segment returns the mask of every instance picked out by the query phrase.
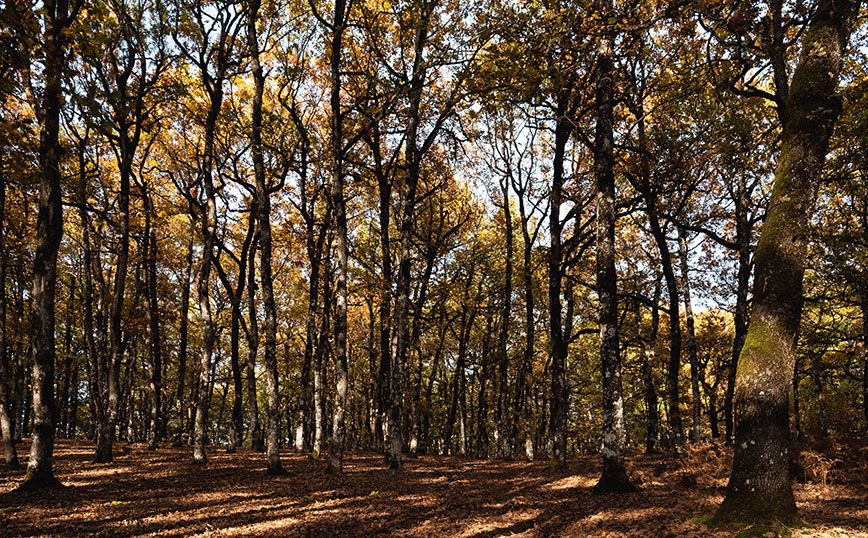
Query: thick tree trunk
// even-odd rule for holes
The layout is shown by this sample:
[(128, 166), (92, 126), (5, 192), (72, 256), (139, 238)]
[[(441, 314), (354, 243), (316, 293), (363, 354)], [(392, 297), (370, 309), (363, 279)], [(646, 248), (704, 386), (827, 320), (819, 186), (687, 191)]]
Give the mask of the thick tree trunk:
[(64, 152), (59, 142), (60, 112), (62, 104), (62, 75), (65, 63), (66, 28), (70, 22), (68, 15), (68, 3), (64, 0), (47, 0), (44, 4), (44, 68), (42, 75), (45, 82), (39, 116), (39, 202), (36, 228), (36, 245), (32, 278), (32, 316), (31, 343), (33, 351), (32, 388), (34, 423), (30, 458), (25, 479), (18, 489), (27, 490), (61, 486), (53, 474), (54, 420), (55, 413), (54, 390), (55, 338), (55, 315), (54, 305), (57, 270), (57, 257), (63, 231), (60, 158)]
[[(596, 220), (596, 290), (599, 302), (599, 325), (603, 396), (602, 475), (593, 489), (595, 494), (632, 492), (636, 490), (627, 476), (624, 457), (624, 424), (619, 339), (617, 282), (615, 240), (616, 210), (615, 206), (614, 149), (613, 127), (614, 119), (613, 83), (614, 61), (614, 41), (613, 30), (609, 27), (599, 39), (596, 72), (596, 108), (597, 112), (595, 136)], [(613, 6), (612, 0), (600, 0), (599, 5), (604, 21), (609, 16)]]
[(388, 423), (389, 435), (386, 458), (390, 469), (402, 468), (402, 428), (405, 368), (408, 343), (411, 275), (411, 247), (415, 218), (416, 191), (419, 179), (422, 154), (418, 144), (418, 133), (420, 126), (420, 109), (427, 70), (423, 55), (428, 37), (428, 29), (433, 6), (423, 3), (419, 8), (414, 44), (414, 52), (412, 74), (409, 86), (409, 105), (405, 143), (405, 166), (406, 173), (402, 195), (402, 209), (400, 227), (400, 257), (396, 293), (394, 328), (391, 340), (391, 377), (389, 417)]
[(681, 270), (682, 286), (686, 318), (687, 340), (687, 346), (690, 365), (692, 400), (692, 414), (693, 422), (691, 432), (691, 441), (695, 443), (699, 442), (701, 437), (701, 415), (702, 409), (700, 389), (700, 368), (695, 333), (695, 324), (690, 289), (689, 273), (687, 257), (687, 246), (683, 231), (679, 229), (679, 255)]
[(789, 435), (788, 402), (795, 362), (795, 347), (802, 306), (802, 287), (806, 257), (808, 230), (830, 137), (841, 108), (840, 100), (835, 94), (843, 55), (860, 2), (849, 0), (821, 0), (804, 37), (802, 56), (794, 73), (787, 104), (787, 120), (782, 132), (781, 149), (768, 211), (756, 254), (756, 275), (751, 323), (739, 361), (735, 389), (735, 450), (732, 470), (725, 499), (715, 515), (716, 522), (794, 521), (798, 516), (789, 476)]

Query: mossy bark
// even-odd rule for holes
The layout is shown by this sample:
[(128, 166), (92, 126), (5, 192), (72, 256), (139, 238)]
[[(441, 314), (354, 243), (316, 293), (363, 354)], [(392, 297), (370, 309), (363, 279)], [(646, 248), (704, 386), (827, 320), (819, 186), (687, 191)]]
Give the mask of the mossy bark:
[(787, 122), (784, 126), (781, 153), (767, 215), (757, 249), (753, 312), (750, 327), (739, 359), (734, 396), (735, 418), (735, 449), (733, 467), (725, 499), (713, 518), (714, 524), (736, 521), (751, 523), (770, 521), (790, 522), (798, 518), (789, 475), (789, 440), (788, 399), (795, 359), (795, 346), (802, 306), (802, 287), (806, 256), (807, 233), (830, 136), (840, 111), (840, 102), (835, 94), (842, 57), (860, 1), (821, 0), (804, 39), (802, 56), (794, 74), (787, 105)]

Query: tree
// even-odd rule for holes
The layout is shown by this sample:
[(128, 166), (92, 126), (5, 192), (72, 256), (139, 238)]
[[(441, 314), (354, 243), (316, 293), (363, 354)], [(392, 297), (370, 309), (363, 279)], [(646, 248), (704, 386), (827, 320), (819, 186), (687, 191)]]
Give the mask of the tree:
[(739, 360), (735, 389), (735, 454), (726, 496), (714, 517), (715, 522), (742, 521), (792, 521), (798, 516), (789, 477), (789, 441), (788, 396), (792, 380), (796, 340), (802, 305), (802, 287), (806, 256), (805, 241), (830, 137), (841, 106), (835, 94), (841, 65), (860, 1), (820, 0), (803, 40), (802, 55), (794, 74), (786, 104), (786, 120), (783, 128), (780, 159), (775, 174), (775, 184), (757, 250), (752, 320)]
[[(27, 474), (18, 489), (22, 491), (62, 486), (53, 474), (54, 422), (55, 411), (54, 392), (55, 336), (55, 295), (58, 251), (63, 232), (60, 158), (64, 152), (59, 142), (60, 119), (63, 89), (62, 84), (67, 55), (68, 31), (76, 19), (84, 2), (78, 1), (71, 4), (65, 0), (48, 0), (41, 11), (41, 42), (43, 88), (40, 101), (31, 103), (39, 120), (39, 209), (37, 219), (37, 239), (33, 272), (32, 295), (33, 402), (34, 428)], [(34, 23), (38, 13), (19, 14)], [(28, 57), (30, 51), (24, 50)]]
[[(623, 403), (619, 341), (617, 280), (615, 242), (616, 213), (615, 208), (614, 146), (613, 133), (614, 112), (613, 85), (615, 35), (613, 28), (607, 24), (599, 40), (596, 73), (596, 117), (594, 169), (596, 182), (596, 241), (597, 269), (596, 290), (599, 300), (599, 319), (600, 351), (603, 385), (603, 469), (601, 478), (594, 487), (594, 494), (631, 492), (636, 490), (627, 477), (624, 459)], [(613, 2), (604, 0), (597, 4), (603, 20), (608, 20), (613, 10)]]

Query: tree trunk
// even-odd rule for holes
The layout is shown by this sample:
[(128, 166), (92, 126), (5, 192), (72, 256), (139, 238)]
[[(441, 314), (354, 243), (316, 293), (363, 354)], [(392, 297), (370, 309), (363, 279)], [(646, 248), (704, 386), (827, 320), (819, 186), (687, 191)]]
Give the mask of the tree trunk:
[(817, 400), (817, 405), (818, 433), (820, 437), (824, 437), (828, 436), (828, 428), (826, 418), (826, 410), (824, 389), (822, 367), (822, 352), (814, 352), (812, 358), (811, 371), (811, 375), (814, 382), (815, 393)]
[(205, 448), (208, 425), (208, 404), (210, 400), (210, 374), (216, 337), (210, 299), (210, 277), (216, 243), (217, 224), (216, 196), (212, 173), (216, 124), (222, 106), (223, 92), (223, 77), (219, 75), (216, 81), (209, 83), (210, 75), (203, 71), (202, 76), (206, 87), (211, 86), (209, 93), (210, 103), (204, 131), (204, 147), (201, 159), (200, 172), (206, 198), (202, 219), (203, 251), (197, 286), (198, 303), (203, 329), (202, 353), (200, 361), (198, 389), (193, 430), (193, 464), (207, 464)]
[[(324, 362), (327, 357), (328, 336), (330, 332), (330, 326), (332, 311), (330, 307), (332, 296), (331, 263), (328, 257), (325, 263), (324, 272), (323, 295), (323, 315), (319, 333), (319, 337), (314, 356), (314, 392), (313, 396), (314, 418), (313, 446), (311, 457), (316, 460), (321, 454), (325, 427), (324, 422), (324, 386), (323, 377)], [(331, 241), (329, 241), (328, 250), (331, 251)]]
[(348, 241), (346, 203), (344, 194), (342, 115), (340, 104), (341, 82), (340, 70), (342, 39), (349, 17), (345, 0), (336, 0), (334, 7), (333, 31), (330, 54), (330, 72), (331, 92), (330, 96), (331, 158), (331, 196), (336, 228), (335, 227), (337, 266), (336, 296), (334, 328), (335, 362), (335, 397), (329, 462), (326, 474), (341, 474), (346, 437), (345, 419), (348, 389), (347, 342), (347, 297)]
[(843, 55), (860, 2), (843, 0), (821, 0), (804, 37), (803, 52), (794, 74), (787, 104), (787, 120), (781, 137), (781, 149), (768, 211), (757, 250), (753, 310), (746, 340), (739, 361), (735, 389), (735, 450), (732, 470), (725, 499), (715, 515), (716, 522), (794, 521), (798, 516), (789, 476), (789, 437), (788, 402), (794, 369), (796, 340), (802, 308), (802, 287), (806, 257), (808, 230), (830, 137), (841, 108), (840, 100), (835, 94)]
[(387, 449), (387, 460), (390, 469), (400, 469), (402, 465), (402, 426), (404, 391), (404, 382), (409, 329), (410, 288), (411, 282), (411, 247), (415, 218), (416, 193), (420, 172), (422, 153), (418, 145), (418, 133), (420, 125), (420, 109), (427, 70), (423, 54), (427, 39), (432, 6), (421, 5), (415, 35), (412, 74), (409, 86), (409, 105), (405, 144), (405, 161), (406, 173), (403, 189), (400, 234), (400, 256), (396, 295), (394, 326), (391, 342), (391, 377), (389, 418), (388, 422), (389, 438)]
[(6, 233), (5, 220), (6, 194), (6, 178), (3, 166), (2, 156), (0, 156), (0, 295), (0, 337), (0, 434), (3, 440), (5, 469), (16, 469), (20, 467), (15, 446), (14, 429), (14, 423), (10, 415), (11, 411), (9, 389), (11, 380), (7, 344), (7, 289), (6, 285), (7, 271)]
[(653, 454), (659, 452), (659, 422), (658, 397), (654, 382), (653, 367), (656, 360), (656, 347), (659, 324), (659, 312), (658, 307), (660, 295), (659, 273), (656, 279), (651, 311), (651, 327), (649, 336), (644, 335), (639, 302), (636, 303), (639, 336), (643, 349), (642, 375), (646, 413), (646, 436), (645, 443), (646, 447), (645, 454)]
[(700, 370), (695, 333), (695, 323), (690, 292), (690, 286), (687, 256), (687, 246), (683, 231), (679, 229), (679, 254), (682, 277), (682, 286), (686, 318), (687, 340), (687, 346), (690, 365), (692, 400), (692, 413), (693, 423), (691, 431), (691, 440), (695, 443), (699, 443), (701, 436), (701, 414), (702, 410), (700, 388)]
[(734, 336), (732, 352), (728, 372), (727, 385), (724, 400), (724, 414), (726, 437), (726, 443), (731, 444), (734, 435), (733, 418), (733, 399), (738, 359), (746, 338), (749, 320), (748, 311), (748, 297), (750, 290), (751, 262), (751, 226), (747, 211), (748, 200), (746, 182), (744, 174), (739, 174), (736, 196), (736, 231), (738, 246), (738, 263), (736, 301), (734, 320)]
[(258, 237), (257, 232), (248, 254), (247, 289), (248, 311), (248, 329), (247, 333), (248, 355), (246, 364), (247, 386), (248, 410), (250, 423), (251, 449), (255, 452), (264, 452), (265, 448), (259, 416), (255, 370), (256, 360), (259, 344), (259, 333), (257, 317), (256, 297), (255, 262)]
[(68, 422), (68, 410), (69, 390), (72, 356), (72, 322), (73, 316), (72, 309), (72, 305), (75, 301), (75, 276), (72, 275), (70, 284), (68, 301), (66, 307), (66, 315), (64, 331), (63, 362), (63, 380), (61, 386), (58, 421), (56, 429), (59, 434), (63, 435), (66, 430), (66, 426)]
[(495, 438), (499, 442), (497, 449), (500, 456), (507, 460), (511, 460), (513, 456), (510, 421), (508, 375), (509, 359), (507, 346), (510, 326), (513, 267), (513, 229), (510, 205), (508, 184), (505, 179), (501, 185), (503, 198), (502, 202), (505, 225), (506, 240), (504, 285), (502, 298), (501, 313), (502, 319), (498, 341), (498, 405), (496, 411), (496, 423)]
[(865, 431), (868, 432), (868, 287), (863, 287), (860, 298), (860, 302), (863, 324), (863, 333), (862, 337), (863, 349), (863, 377), (862, 384), (863, 410), (865, 422)]
[(483, 336), (482, 351), (480, 358), (482, 371), (479, 380), (480, 385), (478, 394), (477, 429), (477, 457), (481, 459), (485, 459), (489, 457), (488, 417), (488, 406), (487, 385), (490, 374), (489, 367), (490, 341), (493, 329), (493, 315), (491, 309), (486, 316), (486, 328)]
[[(596, 290), (599, 300), (599, 325), (603, 396), (602, 475), (593, 489), (595, 494), (632, 492), (637, 490), (627, 478), (624, 456), (623, 402), (619, 340), (617, 283), (615, 243), (616, 209), (613, 145), (614, 103), (613, 97), (614, 41), (613, 28), (607, 28), (599, 39), (596, 72), (596, 105), (597, 113), (595, 135), (596, 221)], [(607, 20), (613, 8), (613, 0), (599, 0), (602, 20)]]
[(186, 430), (184, 426), (186, 411), (185, 390), (188, 336), (188, 328), (189, 302), (193, 261), (193, 234), (191, 233), (186, 252), (183, 286), (181, 292), (179, 339), (179, 350), (178, 381), (176, 398), (178, 407), (176, 437), (172, 446), (181, 447), (183, 440), (183, 434)]
[(533, 361), (535, 341), (535, 329), (532, 255), (535, 232), (532, 239), (529, 229), (530, 217), (526, 210), (524, 196), (527, 189), (522, 187), (518, 197), (519, 212), (522, 225), (523, 249), (523, 272), (525, 307), (525, 343), (516, 388), (513, 421), (516, 443), (523, 437), (524, 455), (527, 461), (534, 461), (533, 427), (533, 406), (532, 397), (533, 375)]
[(145, 233), (144, 238), (145, 244), (144, 255), (147, 271), (148, 316), (149, 320), (149, 336), (151, 364), (150, 395), (150, 432), (148, 450), (155, 450), (161, 440), (160, 435), (161, 430), (160, 421), (162, 410), (162, 356), (157, 289), (157, 272), (156, 268), (157, 248), (156, 230), (152, 227), (151, 218), (153, 210), (148, 196), (145, 192)]
[(560, 210), (563, 193), (564, 165), (566, 146), (572, 131), (572, 122), (567, 116), (569, 93), (565, 90), (558, 101), (552, 186), (551, 190), (549, 270), (549, 311), (551, 366), (550, 370), (552, 378), (550, 406), (550, 442), (552, 450), (550, 467), (566, 467), (568, 395), (565, 366), (567, 354), (567, 345), (564, 338), (561, 311), (562, 248)]
[(57, 270), (57, 257), (63, 231), (60, 160), (63, 152), (59, 142), (60, 114), (62, 103), (62, 74), (65, 63), (66, 29), (69, 25), (68, 6), (65, 0), (47, 0), (44, 5), (44, 68), (42, 75), (45, 84), (39, 109), (39, 202), (36, 226), (36, 245), (32, 278), (32, 313), (31, 344), (33, 349), (32, 386), (34, 425), (30, 458), (25, 479), (18, 489), (27, 490), (61, 486), (53, 473), (54, 423), (55, 410), (54, 393), (55, 334), (55, 314), (54, 305)]
[(256, 25), (260, 1), (252, 0), (248, 5), (247, 38), (254, 80), (254, 91), (252, 113), (251, 147), (256, 185), (257, 210), (261, 244), (260, 255), (260, 276), (262, 288), (266, 327), (264, 356), (268, 394), (268, 425), (266, 445), (267, 461), (267, 475), (285, 475), (279, 456), (280, 405), (279, 396), (279, 380), (276, 353), (277, 324), (272, 271), (272, 233), (270, 220), (271, 212), (270, 196), (266, 184), (264, 160), (262, 146), (262, 105), (265, 77), (259, 59), (259, 46)]

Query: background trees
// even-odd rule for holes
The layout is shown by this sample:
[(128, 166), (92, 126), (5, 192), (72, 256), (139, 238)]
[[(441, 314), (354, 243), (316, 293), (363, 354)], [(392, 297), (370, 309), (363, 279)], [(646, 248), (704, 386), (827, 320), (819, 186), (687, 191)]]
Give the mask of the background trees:
[[(45, 36), (52, 26), (33, 19), (49, 15), (16, 1), (4, 6), (3, 59), (0, 225), (3, 343), (0, 358), (0, 422), (8, 465), (15, 465), (11, 441), (38, 432), (98, 439), (97, 461), (111, 460), (114, 440), (191, 443), (196, 462), (206, 462), (209, 444), (267, 450), (269, 471), (279, 473), (281, 443), (317, 457), (329, 437), (331, 470), (340, 472), (343, 449), (379, 450), (399, 469), (405, 454), (438, 453), (547, 460), (565, 466), (569, 454), (593, 452), (607, 439), (609, 469), (617, 468), (619, 446), (676, 447), (705, 438), (733, 435), (739, 357), (758, 309), (750, 284), (757, 240), (767, 218), (772, 181), (794, 121), (796, 50), (828, 3), (780, 2), (730, 7), (711, 2), (603, 6), (588, 2), (232, 2), (111, 2), (58, 7), (60, 46)], [(863, 315), (868, 306), (864, 270), (864, 115), (865, 58), (842, 47), (844, 112), (828, 164), (811, 172), (819, 193), (817, 218), (804, 224), (809, 306), (794, 364), (800, 431), (836, 431), (841, 428), (819, 397), (867, 414)], [(43, 275), (28, 270), (37, 258), (48, 261), (57, 239), (57, 298), (42, 305), (58, 334), (27, 308)], [(65, 240), (37, 235), (48, 230), (34, 207), (64, 203)], [(783, 417), (789, 380), (777, 388)], [(57, 144), (40, 141), (44, 130), (56, 130)], [(61, 198), (36, 196), (57, 183)], [(54, 183), (38, 184), (44, 167)]]

